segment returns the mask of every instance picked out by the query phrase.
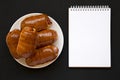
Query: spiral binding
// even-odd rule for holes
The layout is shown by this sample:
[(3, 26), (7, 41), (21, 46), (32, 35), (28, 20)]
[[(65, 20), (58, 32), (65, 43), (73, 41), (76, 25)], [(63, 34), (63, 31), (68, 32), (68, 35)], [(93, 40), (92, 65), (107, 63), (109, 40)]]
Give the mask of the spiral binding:
[(97, 5), (91, 6), (93, 5), (87, 6), (79, 6), (75, 5), (77, 6), (72, 6), (69, 8), (71, 12), (72, 11), (109, 11), (110, 9), (111, 8), (107, 5)]

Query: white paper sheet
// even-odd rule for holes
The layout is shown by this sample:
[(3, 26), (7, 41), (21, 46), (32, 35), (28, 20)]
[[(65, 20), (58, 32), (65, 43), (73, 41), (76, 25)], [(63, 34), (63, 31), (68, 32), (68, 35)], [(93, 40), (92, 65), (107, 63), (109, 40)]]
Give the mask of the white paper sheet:
[(110, 20), (111, 12), (110, 8), (78, 8), (72, 9), (74, 8), (69, 8), (69, 55), (69, 67), (111, 67), (111, 59), (110, 42)]

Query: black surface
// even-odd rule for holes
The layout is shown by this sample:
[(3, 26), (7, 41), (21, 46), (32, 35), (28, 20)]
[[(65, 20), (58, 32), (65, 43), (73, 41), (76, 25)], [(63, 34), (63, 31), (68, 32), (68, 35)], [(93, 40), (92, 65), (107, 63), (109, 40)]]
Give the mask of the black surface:
[[(119, 23), (120, 15), (119, 16), (120, 12), (119, 2), (115, 1), (103, 0), (7, 0), (0, 0), (0, 80), (111, 80), (115, 79), (120, 80), (120, 48), (119, 50), (120, 41), (119, 37), (120, 31), (120, 21)], [(79, 68), (68, 68), (68, 7), (69, 7), (74, 4), (75, 5), (110, 5), (110, 6), (112, 9), (112, 21), (111, 26), (112, 24), (111, 31), (111, 43), (112, 61), (112, 68), (108, 69), (99, 69)], [(5, 42), (5, 38), (10, 28), (15, 21), (20, 17), (24, 15), (33, 12), (40, 12), (45, 13), (49, 15), (55, 19), (60, 25), (63, 31), (64, 35), (64, 47), (62, 53), (58, 59), (51, 65), (45, 68), (35, 70), (26, 68), (17, 63), (11, 56), (9, 52)]]

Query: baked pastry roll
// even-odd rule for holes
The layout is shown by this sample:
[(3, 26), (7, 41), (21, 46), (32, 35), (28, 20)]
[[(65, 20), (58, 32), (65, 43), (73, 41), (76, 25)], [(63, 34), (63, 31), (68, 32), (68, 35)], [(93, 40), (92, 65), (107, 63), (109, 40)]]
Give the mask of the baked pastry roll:
[(58, 54), (58, 48), (56, 46), (52, 45), (48, 45), (48, 46), (43, 47), (36, 50), (36, 54), (35, 55), (25, 59), (25, 60), (27, 64), (27, 65), (32, 66), (34, 66), (40, 64), (46, 63), (46, 62), (54, 60), (57, 56)]
[(21, 57), (17, 54), (16, 49), (17, 47), (20, 34), (20, 30), (16, 29), (12, 31), (7, 34), (6, 38), (6, 42), (10, 52), (13, 57), (17, 59)]
[(36, 34), (36, 30), (34, 28), (30, 27), (24, 27), (20, 34), (20, 37), (18, 43), (17, 50), (17, 54), (22, 57), (25, 58), (26, 58), (34, 54), (35, 52), (34, 53), (36, 46), (35, 47)]
[(56, 31), (49, 29), (45, 29), (47, 30), (43, 30), (37, 33), (36, 44), (37, 48), (43, 47), (44, 46), (49, 45), (53, 43), (57, 40), (58, 36)]
[(47, 29), (52, 23), (47, 15), (43, 14), (39, 15), (37, 15), (28, 17), (24, 19), (21, 23), (21, 27), (22, 29), (27, 26), (32, 27), (36, 29), (36, 31), (41, 31), (39, 30)]

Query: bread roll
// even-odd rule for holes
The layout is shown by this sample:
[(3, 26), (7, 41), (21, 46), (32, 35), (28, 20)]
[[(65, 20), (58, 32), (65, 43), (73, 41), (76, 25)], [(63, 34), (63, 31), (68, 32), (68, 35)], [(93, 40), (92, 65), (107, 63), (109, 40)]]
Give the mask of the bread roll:
[(6, 38), (6, 42), (10, 52), (13, 57), (18, 59), (19, 58), (21, 57), (17, 54), (16, 49), (17, 47), (20, 34), (20, 30), (16, 29), (12, 31), (7, 34)]
[(37, 47), (39, 48), (44, 46), (49, 45), (53, 43), (57, 40), (58, 36), (56, 31), (48, 29), (41, 31), (37, 33), (36, 44)]
[(36, 36), (36, 30), (34, 28), (30, 27), (24, 27), (22, 31), (21, 32), (20, 37), (18, 43), (17, 50), (17, 54), (22, 57), (25, 58), (29, 57), (35, 53), (35, 48), (36, 48), (35, 44)]
[(56, 46), (50, 45), (48, 46), (46, 46), (42, 48), (40, 48), (36, 50), (36, 54), (35, 55), (28, 58), (25, 59), (27, 60), (25, 60), (27, 64), (27, 65), (31, 66), (35, 66), (36, 65), (45, 63), (49, 61), (51, 61), (57, 57), (58, 53), (58, 48)]
[(36, 29), (36, 31), (41, 31), (39, 30), (47, 29), (52, 23), (48, 17), (47, 15), (43, 14), (39, 15), (37, 15), (28, 17), (24, 19), (21, 23), (21, 29), (22, 29), (27, 26), (32, 27)]

